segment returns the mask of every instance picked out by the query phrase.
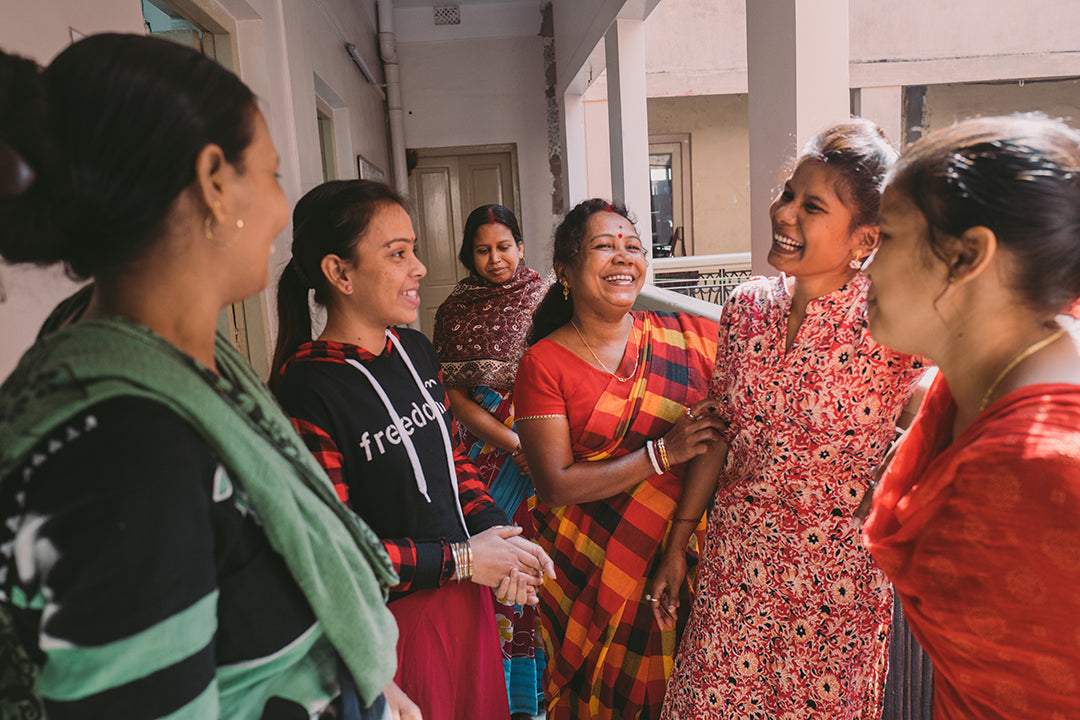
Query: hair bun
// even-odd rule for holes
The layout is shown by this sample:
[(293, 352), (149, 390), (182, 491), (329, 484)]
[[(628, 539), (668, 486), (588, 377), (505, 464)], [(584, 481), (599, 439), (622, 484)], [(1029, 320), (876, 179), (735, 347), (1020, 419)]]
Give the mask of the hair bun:
[(0, 253), (7, 261), (51, 264), (61, 259), (63, 239), (54, 220), (57, 214), (51, 199), (56, 196), (53, 190), (57, 182), (50, 159), (56, 157), (55, 142), (51, 135), (46, 96), (39, 68), (32, 60), (0, 52), (0, 117)]
[(0, 197), (9, 198), (20, 196), (32, 185), (36, 177), (36, 173), (17, 151), (4, 141), (0, 139)]

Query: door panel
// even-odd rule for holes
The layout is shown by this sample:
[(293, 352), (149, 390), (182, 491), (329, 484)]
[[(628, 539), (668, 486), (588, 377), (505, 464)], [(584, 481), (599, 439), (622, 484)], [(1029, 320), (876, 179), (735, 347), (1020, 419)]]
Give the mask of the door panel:
[(421, 304), (418, 318), (421, 331), (430, 337), (433, 330), (435, 313), (457, 282), (468, 274), (457, 258), (466, 217), (476, 206), (492, 203), (503, 204), (520, 217), (515, 198), (512, 152), (506, 152), (421, 155), (410, 177), (410, 192), (414, 204), (419, 256), (429, 272), (421, 282)]
[(511, 186), (511, 159), (509, 153), (478, 155), (460, 157), (464, 184), (463, 201), (463, 209), (465, 217), (477, 206), (494, 203), (506, 206), (517, 215), (510, 192)]

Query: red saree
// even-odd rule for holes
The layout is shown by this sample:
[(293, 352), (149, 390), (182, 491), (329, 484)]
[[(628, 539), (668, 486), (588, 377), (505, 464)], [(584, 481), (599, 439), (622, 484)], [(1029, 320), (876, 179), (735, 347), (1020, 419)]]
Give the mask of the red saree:
[(938, 377), (875, 494), (874, 505), (863, 532), (864, 543), (894, 584), (914, 634), (930, 656), (934, 667), (934, 720), (969, 718), (1080, 718), (1080, 385), (1047, 384), (1025, 387), (998, 400), (949, 445), (955, 406), (943, 377)]
[[(681, 467), (674, 472), (648, 478), (632, 490), (604, 500), (557, 508), (536, 506), (537, 540), (554, 559), (559, 576), (541, 587), (541, 617), (549, 656), (544, 678), (548, 718), (655, 718), (660, 710), (676, 644), (675, 632), (658, 629), (649, 605), (642, 601), (646, 582), (681, 491)], [(521, 363), (515, 388), (518, 418), (555, 414), (568, 417), (574, 456), (579, 461), (598, 461), (640, 449), (647, 439), (661, 436), (678, 420), (685, 407), (705, 397), (716, 350), (717, 322), (680, 314), (634, 313), (634, 331), (627, 346), (623, 367), (632, 365), (628, 358), (637, 355), (638, 366), (631, 382), (618, 382), (609, 374), (596, 369), (553, 340), (544, 340), (529, 349)]]

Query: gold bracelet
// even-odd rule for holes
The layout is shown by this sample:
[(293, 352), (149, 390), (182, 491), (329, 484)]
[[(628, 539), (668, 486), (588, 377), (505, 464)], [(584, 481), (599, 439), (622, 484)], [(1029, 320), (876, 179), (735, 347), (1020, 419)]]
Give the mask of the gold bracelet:
[(666, 451), (666, 449), (663, 436), (655, 441), (655, 446), (659, 453), (660, 463), (665, 473), (669, 471), (671, 466)]
[(473, 557), (471, 545), (467, 542), (454, 543), (451, 546), (455, 561), (455, 581), (460, 582), (472, 579), (473, 573)]
[(450, 546), (454, 563), (454, 581), (461, 581), (462, 569), (462, 561), (459, 548), (457, 543), (451, 543)]

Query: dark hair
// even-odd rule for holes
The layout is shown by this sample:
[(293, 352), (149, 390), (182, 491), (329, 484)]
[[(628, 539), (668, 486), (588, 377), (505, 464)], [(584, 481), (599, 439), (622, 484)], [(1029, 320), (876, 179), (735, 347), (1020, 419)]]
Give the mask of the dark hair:
[(458, 257), (463, 266), (472, 273), (476, 274), (475, 263), (473, 255), (475, 236), (480, 227), (487, 224), (501, 224), (509, 229), (517, 245), (522, 245), (523, 239), (516, 217), (508, 208), (497, 204), (489, 204), (477, 207), (468, 215), (463, 234), (463, 238)]
[[(589, 217), (599, 212), (611, 212), (624, 217), (633, 225), (634, 221), (625, 205), (619, 202), (595, 198), (581, 202), (569, 211), (555, 231), (553, 254), (553, 264), (555, 268), (575, 266), (580, 255)], [(533, 324), (527, 339), (528, 344), (532, 345), (569, 321), (573, 315), (573, 295), (563, 298), (563, 285), (557, 281), (549, 289), (534, 313)]]
[(207, 144), (218, 144), (229, 162), (237, 165), (254, 132), (254, 95), (233, 73), (193, 50), (165, 40), (139, 35), (106, 34), (89, 37), (68, 47), (42, 72), (29, 60), (0, 53), (0, 136), (25, 160), (36, 175), (33, 185), (16, 197), (0, 198), (0, 254), (9, 261), (48, 264), (63, 261), (75, 277), (89, 277), (137, 258), (161, 236), (168, 211), (178, 194), (195, 180), (195, 159)]
[(842, 197), (852, 214), (852, 229), (866, 225), (876, 225), (879, 219), (882, 191), (887, 173), (897, 160), (898, 154), (875, 123), (860, 117), (831, 127), (819, 133), (808, 142), (795, 162), (795, 167), (811, 160), (824, 163), (836, 173)]
[(405, 208), (405, 202), (395, 191), (384, 184), (368, 180), (335, 180), (316, 186), (299, 200), (293, 211), (293, 227), (292, 256), (283, 271), (278, 283), (277, 298), (278, 329), (271, 369), (270, 383), (274, 386), (281, 368), (302, 344), (312, 339), (311, 317), (308, 301), (308, 290), (314, 290), (315, 303), (326, 305), (330, 298), (330, 285), (321, 268), (322, 259), (331, 254), (345, 259), (354, 258), (356, 246), (367, 230), (377, 211), (386, 205), (395, 204)]
[(970, 227), (983, 226), (993, 231), (999, 244), (1011, 252), (1017, 263), (1010, 283), (1033, 309), (1057, 312), (1080, 296), (1080, 132), (1063, 123), (1037, 114), (972, 119), (929, 134), (907, 148), (890, 179), (890, 185), (908, 195), (929, 222), (928, 244), (931, 251), (947, 263), (950, 240), (961, 236)]

